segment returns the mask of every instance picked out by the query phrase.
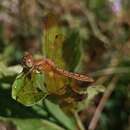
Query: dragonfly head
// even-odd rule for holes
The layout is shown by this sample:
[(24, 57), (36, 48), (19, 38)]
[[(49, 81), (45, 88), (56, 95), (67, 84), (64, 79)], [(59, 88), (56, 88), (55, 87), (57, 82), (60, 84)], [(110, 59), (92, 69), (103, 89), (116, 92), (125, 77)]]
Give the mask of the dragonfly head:
[(32, 55), (30, 53), (26, 52), (23, 57), (22, 60), (22, 66), (25, 68), (29, 68), (29, 69), (33, 67), (34, 63)]

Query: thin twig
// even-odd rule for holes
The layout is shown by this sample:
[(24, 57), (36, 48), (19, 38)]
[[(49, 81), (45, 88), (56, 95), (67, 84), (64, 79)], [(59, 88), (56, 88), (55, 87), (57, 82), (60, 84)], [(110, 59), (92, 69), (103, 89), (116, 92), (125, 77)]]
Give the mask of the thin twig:
[[(117, 54), (119, 53), (117, 53), (113, 56), (112, 57), (109, 64), (108, 64), (107, 68), (117, 68), (117, 67), (120, 62), (119, 58), (120, 59), (119, 57), (121, 56)], [(101, 74), (95, 83), (96, 84), (104, 84), (106, 80), (107, 80), (113, 75), (108, 74), (110, 75), (103, 75), (103, 72), (102, 74), (100, 73)], [(95, 76), (96, 78), (96, 75), (92, 74), (94, 78)], [(99, 72), (100, 71), (101, 73), (102, 70), (97, 71)], [(97, 74), (97, 76), (98, 76), (98, 75)]]
[(112, 81), (109, 85), (101, 100), (98, 106), (92, 119), (88, 128), (88, 130), (95, 130), (96, 127), (99, 120), (104, 107), (105, 107), (105, 105), (109, 98), (116, 86), (116, 84), (118, 80), (117, 76), (116, 78), (115, 76), (112, 80)]
[(74, 116), (77, 123), (78, 127), (79, 130), (85, 130), (85, 129), (81, 121), (77, 112), (75, 111), (73, 111)]
[(104, 43), (104, 44), (108, 49), (110, 46), (110, 42), (108, 38), (102, 33), (101, 32), (97, 25), (96, 20), (94, 15), (91, 11), (87, 9), (87, 11), (85, 11), (85, 14), (88, 19), (88, 21), (95, 36)]
[(130, 73), (130, 67), (112, 67), (110, 68), (103, 69), (95, 72), (93, 72), (90, 74), (94, 77), (104, 75), (118, 74), (123, 73)]

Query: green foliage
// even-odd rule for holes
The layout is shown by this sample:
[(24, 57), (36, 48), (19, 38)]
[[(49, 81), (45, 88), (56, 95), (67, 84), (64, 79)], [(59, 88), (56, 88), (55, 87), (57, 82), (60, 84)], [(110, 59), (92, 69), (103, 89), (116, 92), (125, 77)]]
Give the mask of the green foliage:
[[(109, 100), (105, 103), (106, 105), (103, 111), (98, 124), (96, 130), (130, 130), (130, 125), (129, 121), (130, 113), (130, 73), (129, 69), (130, 64), (129, 33), (130, 35), (129, 4), (129, 0), (122, 1), (114, 0), (101, 0), (65, 1), (59, 1), (45, 0), (44, 2), (41, 0), (34, 2), (36, 0), (31, 0), (27, 2), (22, 1), (22, 4), (16, 5), (15, 1), (5, 0), (0, 2), (0, 128), (8, 126), (13, 129), (22, 130), (75, 130), (80, 129), (81, 119), (84, 122), (85, 130), (88, 130), (88, 119), (90, 122), (94, 111), (100, 101), (100, 97), (112, 81), (113, 78), (118, 78), (117, 83), (113, 84), (117, 87), (113, 92)], [(86, 73), (86, 72), (95, 77), (95, 83), (90, 85), (82, 82), (76, 82), (65, 77), (56, 75), (53, 77), (48, 74), (34, 73), (29, 74), (27, 73), (21, 73), (22, 68), (19, 64), (23, 55), (24, 51), (31, 51), (35, 57), (38, 53), (40, 58), (41, 57), (49, 58), (60, 68), (71, 71), (79, 71), (79, 69)], [(47, 15), (50, 17), (43, 19), (46, 21), (43, 28), (41, 28), (41, 18), (43, 14), (50, 11), (56, 13), (60, 16), (55, 18), (55, 16), (51, 14)], [(78, 121), (75, 116), (63, 110), (67, 110), (71, 110), (75, 108), (81, 114)], [(59, 20), (64, 27), (66, 31), (64, 35), (57, 22)], [(118, 13), (115, 12), (115, 5), (117, 5), (121, 3), (121, 6)], [(109, 44), (109, 48), (105, 48), (105, 43)], [(12, 91), (13, 100), (11, 97), (11, 89)], [(36, 11), (34, 7), (38, 7)], [(74, 100), (70, 103), (67, 103), (72, 100)], [(53, 93), (52, 98), (50, 95)], [(84, 45), (82, 49), (82, 44)]]
[(45, 87), (43, 85), (43, 75), (39, 73), (32, 73), (31, 75), (27, 75), (22, 73), (21, 74), (17, 76), (15, 82), (13, 83), (12, 90), (12, 95), (13, 99), (14, 99), (23, 104), (27, 106), (29, 106), (35, 103), (36, 103), (47, 96), (47, 91)]
[(80, 111), (84, 109), (88, 106), (93, 103), (93, 99), (100, 93), (103, 93), (105, 91), (105, 87), (101, 85), (96, 85), (94, 86), (90, 86), (85, 90), (80, 91), (80, 93), (84, 93), (87, 94), (87, 98), (84, 98), (86, 99), (78, 103), (78, 111)]
[(69, 31), (68, 29), (67, 35), (68, 34), (66, 39), (64, 43), (63, 50), (63, 59), (64, 57), (66, 64), (67, 62), (67, 66), (68, 70), (73, 71), (74, 71), (74, 70), (79, 63), (80, 62), (81, 54), (81, 40), (79, 35), (78, 30), (74, 29), (76, 30)]
[(60, 127), (57, 125), (46, 120), (40, 119), (24, 119), (10, 118), (0, 118), (2, 120), (3, 124), (6, 123), (10, 122), (11, 123), (13, 124), (14, 128), (16, 128), (18, 130), (65, 130), (64, 128)]
[(75, 130), (76, 128), (76, 123), (73, 117), (70, 116), (72, 115), (68, 116), (61, 110), (61, 109), (58, 104), (55, 104), (49, 101), (50, 100), (45, 100), (45, 102), (44, 102), (46, 107), (47, 107), (48, 110), (59, 122), (61, 124), (66, 128), (70, 130)]

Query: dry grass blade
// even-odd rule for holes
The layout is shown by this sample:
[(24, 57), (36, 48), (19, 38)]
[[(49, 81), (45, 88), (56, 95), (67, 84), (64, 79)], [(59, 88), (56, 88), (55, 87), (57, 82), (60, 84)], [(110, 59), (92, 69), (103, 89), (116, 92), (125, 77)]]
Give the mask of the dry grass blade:
[(95, 130), (98, 122), (100, 118), (102, 111), (105, 106), (105, 105), (112, 93), (116, 86), (117, 80), (118, 82), (118, 77), (114, 77), (111, 82), (108, 86), (108, 87), (101, 100), (97, 108), (96, 109), (95, 113), (90, 123), (88, 130)]

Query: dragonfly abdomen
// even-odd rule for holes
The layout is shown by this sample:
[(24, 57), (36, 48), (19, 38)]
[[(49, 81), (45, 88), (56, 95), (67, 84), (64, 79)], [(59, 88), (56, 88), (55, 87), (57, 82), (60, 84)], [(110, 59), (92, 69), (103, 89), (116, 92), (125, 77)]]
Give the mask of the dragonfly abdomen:
[(62, 75), (64, 75), (64, 76), (72, 78), (77, 80), (89, 82), (93, 82), (94, 80), (90, 77), (89, 76), (77, 73), (70, 72), (59, 68), (56, 68), (56, 71)]

